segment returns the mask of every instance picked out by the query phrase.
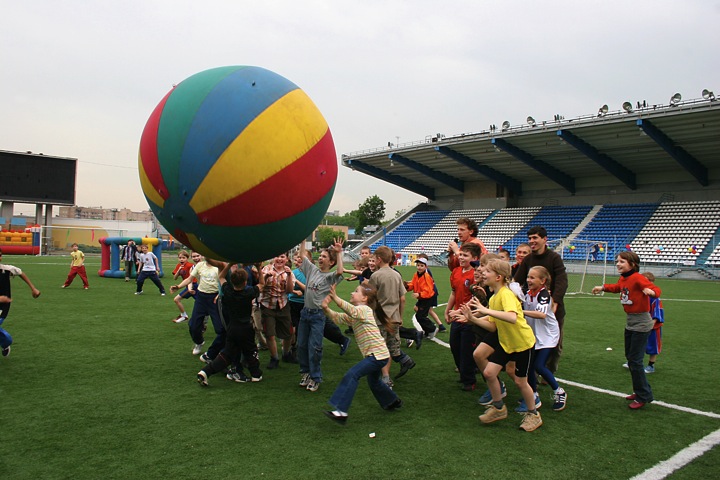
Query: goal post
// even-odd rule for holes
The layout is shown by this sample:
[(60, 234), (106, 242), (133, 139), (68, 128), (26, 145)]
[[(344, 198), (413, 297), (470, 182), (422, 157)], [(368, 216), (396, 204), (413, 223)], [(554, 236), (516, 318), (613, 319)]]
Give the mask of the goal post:
[(561, 239), (548, 242), (547, 246), (560, 255), (563, 259), (568, 275), (568, 288), (566, 294), (574, 295), (579, 294), (591, 294), (593, 286), (605, 284), (608, 271), (608, 242), (596, 240), (576, 240)]

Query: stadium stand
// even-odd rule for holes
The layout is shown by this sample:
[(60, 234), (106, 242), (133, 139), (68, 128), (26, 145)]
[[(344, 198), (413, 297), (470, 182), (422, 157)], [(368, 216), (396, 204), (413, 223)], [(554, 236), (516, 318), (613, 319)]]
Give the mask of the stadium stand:
[(514, 253), (518, 245), (527, 241), (527, 230), (531, 227), (537, 225), (542, 226), (548, 231), (548, 240), (566, 239), (590, 212), (592, 208), (591, 206), (570, 206), (566, 207), (558, 206), (545, 206), (535, 216), (508, 241), (501, 246), (510, 252), (514, 259)]
[(466, 217), (476, 221), (480, 227), (494, 211), (491, 209), (469, 209), (465, 210), (442, 211), (443, 217), (431, 229), (411, 243), (404, 249), (402, 253), (407, 254), (412, 254), (425, 253), (430, 256), (437, 255), (447, 252), (448, 243), (457, 237), (457, 219), (461, 217)]
[[(675, 263), (690, 265), (694, 265), (708, 245), (716, 232), (720, 223), (720, 201), (668, 203), (661, 204), (631, 243), (631, 247), (640, 257), (643, 262), (668, 264)], [(710, 244), (711, 249), (715, 246)]]

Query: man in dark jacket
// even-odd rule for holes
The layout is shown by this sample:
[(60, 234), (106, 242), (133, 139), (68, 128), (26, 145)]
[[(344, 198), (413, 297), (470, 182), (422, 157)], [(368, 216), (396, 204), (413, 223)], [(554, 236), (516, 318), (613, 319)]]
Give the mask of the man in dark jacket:
[(528, 243), (531, 248), (531, 254), (525, 258), (519, 266), (514, 276), (514, 280), (523, 286), (523, 290), (527, 292), (527, 277), (529, 269), (535, 266), (543, 266), (551, 273), (551, 282), (549, 286), (555, 309), (555, 313), (560, 329), (560, 338), (557, 346), (550, 355), (547, 366), (553, 373), (557, 371), (559, 359), (562, 351), (563, 333), (563, 328), (565, 316), (564, 297), (568, 287), (568, 279), (565, 266), (560, 255), (547, 248), (547, 233), (545, 228), (541, 226), (534, 226), (527, 231)]

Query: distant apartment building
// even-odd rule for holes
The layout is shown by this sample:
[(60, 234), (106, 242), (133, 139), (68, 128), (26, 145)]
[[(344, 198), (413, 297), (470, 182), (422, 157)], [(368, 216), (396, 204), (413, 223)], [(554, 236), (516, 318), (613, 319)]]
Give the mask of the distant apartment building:
[(153, 213), (149, 210), (139, 212), (135, 212), (125, 208), (120, 209), (112, 208), (93, 207), (67, 206), (60, 206), (58, 209), (58, 217), (63, 218), (89, 219), (102, 220), (129, 221), (153, 221)]

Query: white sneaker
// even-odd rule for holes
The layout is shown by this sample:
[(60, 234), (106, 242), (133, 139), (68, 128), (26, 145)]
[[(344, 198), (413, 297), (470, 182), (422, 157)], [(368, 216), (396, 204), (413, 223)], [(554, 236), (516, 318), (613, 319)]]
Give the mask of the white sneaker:
[(202, 344), (194, 344), (194, 346), (192, 352), (193, 355), (200, 355), (202, 352), (202, 346), (204, 345), (204, 341)]
[(139, 295), (143, 294), (143, 291), (139, 291), (141, 292), (135, 292), (135, 295)]
[(207, 375), (203, 370), (199, 371), (197, 375), (197, 379), (198, 383), (202, 386), (208, 386)]
[(181, 323), (188, 320), (188, 316), (186, 315), (180, 315), (174, 319), (173, 320), (174, 323)]

